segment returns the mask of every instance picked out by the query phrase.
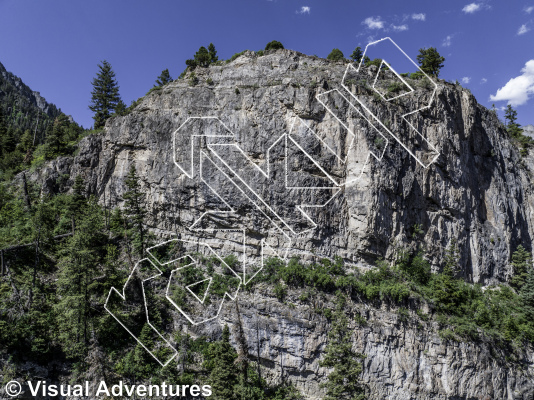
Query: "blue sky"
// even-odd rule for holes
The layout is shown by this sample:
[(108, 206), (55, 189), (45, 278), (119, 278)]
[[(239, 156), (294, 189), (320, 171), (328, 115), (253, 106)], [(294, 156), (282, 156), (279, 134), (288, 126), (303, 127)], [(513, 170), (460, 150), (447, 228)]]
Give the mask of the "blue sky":
[(518, 110), (519, 124), (534, 124), (534, 0), (522, 1), (473, 0), (440, 2), (418, 0), (414, 1), (280, 0), (150, 0), (99, 0), (83, 1), (61, 0), (0, 0), (0, 60), (8, 70), (21, 77), (25, 83), (62, 109), (85, 127), (92, 126), (92, 115), (88, 108), (92, 81), (100, 60), (107, 59), (115, 70), (123, 99), (127, 104), (148, 92), (163, 69), (168, 67), (174, 79), (183, 71), (186, 59), (191, 57), (200, 46), (214, 42), (220, 58), (227, 58), (243, 49), (260, 50), (272, 39), (280, 40), (286, 48), (324, 57), (336, 46), (348, 57), (356, 45), (364, 46), (371, 40), (389, 36), (409, 55), (415, 60), (419, 48), (434, 46), (446, 59), (440, 78), (460, 81), (474, 93), (479, 102), (489, 107), (494, 103), (500, 108), (511, 102)]

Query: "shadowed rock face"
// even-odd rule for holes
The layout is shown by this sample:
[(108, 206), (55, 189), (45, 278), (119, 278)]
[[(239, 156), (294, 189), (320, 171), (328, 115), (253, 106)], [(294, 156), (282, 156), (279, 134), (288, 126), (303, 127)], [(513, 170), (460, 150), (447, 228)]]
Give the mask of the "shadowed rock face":
[[(268, 213), (275, 210), (293, 231), (305, 233), (293, 237), (290, 255), (340, 257), (360, 267), (369, 267), (378, 257), (393, 258), (398, 248), (414, 246), (415, 224), (421, 227), (418, 239), (435, 271), (441, 268), (445, 250), (455, 240), (461, 256), (459, 274), (471, 282), (490, 284), (506, 281), (510, 274), (509, 257), (520, 243), (530, 251), (534, 226), (531, 187), (532, 157), (520, 158), (495, 115), (480, 105), (466, 89), (440, 81), (433, 106), (413, 122), (440, 154), (436, 162), (425, 169), (390, 135), (384, 132), (388, 142), (381, 161), (371, 157), (360, 179), (344, 186), (323, 208), (310, 209), (310, 218), (318, 225), (314, 230), (294, 206), (301, 204), (323, 204), (336, 192), (326, 174), (344, 183), (355, 179), (360, 173), (370, 151), (380, 144), (370, 133), (372, 129), (357, 120), (347, 103), (339, 103), (334, 113), (355, 131), (355, 146), (350, 148), (350, 136), (315, 97), (332, 89), (344, 90), (340, 84), (347, 64), (331, 62), (282, 49), (260, 57), (248, 52), (227, 65), (196, 69), (197, 84), (187, 76), (147, 95), (129, 115), (108, 120), (103, 133), (83, 139), (76, 157), (55, 159), (29, 178), (42, 182), (48, 191), (64, 190), (55, 181), (64, 174), (84, 176), (89, 191), (108, 207), (120, 205), (125, 188), (124, 179), (130, 167), (134, 163), (147, 196), (148, 224), (161, 238), (199, 236), (187, 230), (204, 212), (233, 208), (232, 214), (204, 220), (202, 227), (246, 229), (247, 237), (246, 253), (257, 258), (261, 238), (276, 246), (288, 246), (284, 235), (275, 230)], [(430, 324), (422, 329), (399, 324), (394, 313), (365, 308), (375, 322), (366, 328), (355, 327), (355, 348), (367, 354), (363, 377), (375, 399), (420, 399), (529, 398), (533, 393), (532, 352), (525, 353), (523, 370), (507, 365), (502, 355), (492, 355), (485, 344), (450, 343), (438, 338)], [(319, 384), (328, 372), (318, 364), (326, 342), (328, 323), (309, 310), (291, 310), (265, 294), (251, 303), (239, 298), (243, 322), (249, 343), (256, 343), (260, 331), (260, 356), (271, 377), (288, 376), (311, 400), (323, 396)], [(180, 129), (174, 138), (179, 160), (192, 163), (197, 172), (191, 180), (173, 161), (173, 134), (189, 117), (216, 116), (235, 137), (231, 140), (208, 138), (195, 139), (194, 148), (205, 152), (203, 175), (199, 175), (200, 153), (191, 160), (183, 160), (191, 143), (189, 130)], [(410, 132), (400, 116), (410, 104), (384, 103), (365, 85), (353, 81), (351, 91), (367, 97), (367, 105), (391, 131), (410, 140)], [(205, 235), (214, 249), (224, 255), (238, 250), (239, 242), (223, 231)], [(279, 137), (290, 132), (295, 139), (288, 148), (288, 169)], [(253, 193), (246, 196), (230, 180), (238, 175)], [(286, 173), (289, 186), (329, 187), (318, 192), (285, 188)], [(259, 210), (254, 204), (254, 193), (266, 201), (271, 210)], [(222, 319), (231, 324), (237, 320), (229, 305)], [(200, 329), (216, 335), (220, 327), (215, 322)], [(213, 144), (237, 143), (242, 153), (227, 145), (214, 148)], [(258, 169), (266, 171), (268, 159), (273, 167), (266, 178)], [(421, 97), (429, 97), (431, 89), (420, 87)]]

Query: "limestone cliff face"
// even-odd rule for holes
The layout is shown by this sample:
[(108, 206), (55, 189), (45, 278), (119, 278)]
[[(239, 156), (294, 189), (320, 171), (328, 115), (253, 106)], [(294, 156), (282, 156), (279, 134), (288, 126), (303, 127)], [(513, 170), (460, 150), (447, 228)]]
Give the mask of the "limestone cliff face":
[[(232, 209), (232, 213), (202, 219), (202, 227), (246, 229), (247, 236), (246, 253), (256, 258), (261, 238), (301, 256), (342, 257), (350, 264), (366, 268), (379, 257), (392, 258), (399, 247), (410, 247), (415, 225), (434, 270), (439, 270), (445, 250), (455, 239), (461, 255), (461, 276), (472, 282), (491, 284), (508, 280), (510, 255), (520, 243), (530, 251), (534, 229), (530, 156), (522, 159), (508, 139), (496, 116), (478, 104), (467, 89), (439, 81), (433, 106), (413, 122), (441, 155), (425, 169), (390, 135), (382, 129), (386, 143), (367, 125), (359, 121), (349, 103), (333, 96), (332, 88), (349, 96), (340, 85), (347, 65), (280, 49), (260, 57), (249, 51), (227, 65), (197, 68), (194, 77), (187, 76), (147, 95), (129, 115), (108, 120), (103, 133), (82, 140), (76, 157), (55, 159), (29, 178), (42, 182), (47, 190), (60, 190), (55, 180), (64, 174), (84, 176), (90, 192), (109, 208), (121, 204), (125, 177), (131, 165), (135, 166), (147, 194), (148, 224), (161, 238), (200, 236), (188, 228), (206, 212)], [(534, 390), (533, 353), (526, 348), (521, 369), (507, 362), (504, 355), (490, 353), (489, 346), (441, 341), (430, 324), (419, 328), (399, 322), (394, 312), (362, 306), (373, 322), (368, 327), (355, 327), (355, 348), (367, 354), (363, 377), (375, 399), (530, 399)], [(321, 399), (319, 384), (328, 373), (318, 363), (326, 342), (327, 322), (304, 308), (290, 309), (266, 295), (254, 304), (240, 297), (243, 322), (252, 344), (260, 333), (260, 356), (273, 377), (284, 373), (311, 399)], [(348, 85), (353, 92), (368, 98), (367, 105), (393, 133), (410, 141), (412, 137), (400, 116), (407, 104), (385, 104), (363, 83), (355, 80)], [(205, 123), (218, 138), (194, 138), (194, 158), (190, 158), (191, 135), (200, 129), (190, 117), (217, 117), (224, 125)], [(237, 241), (224, 232), (203, 233), (212, 246), (223, 254), (235, 251)], [(316, 227), (294, 207), (300, 204), (322, 205), (326, 206), (307, 210)], [(356, 134), (354, 147), (350, 147), (350, 136), (334, 115)], [(276, 230), (274, 213), (288, 224)], [(431, 96), (431, 88), (419, 87), (422, 98)], [(281, 137), (290, 131), (292, 136), (285, 149)], [(326, 187), (316, 191), (286, 188), (291, 187)], [(323, 94), (330, 107), (330, 111), (315, 96)], [(222, 319), (236, 323), (228, 308)], [(383, 149), (383, 158), (366, 157)], [(191, 166), (194, 174), (192, 179), (184, 173)], [(202, 328), (213, 331), (219, 329), (217, 324)], [(337, 190), (331, 181), (343, 183)], [(261, 197), (267, 205), (256, 206)], [(284, 233), (293, 238), (289, 246)], [(233, 138), (220, 137), (231, 131)]]
[[(313, 215), (318, 228), (291, 244), (296, 253), (344, 257), (347, 261), (364, 265), (380, 256), (390, 257), (396, 246), (408, 245), (415, 224), (420, 225), (428, 257), (437, 269), (450, 240), (456, 240), (462, 257), (463, 274), (469, 281), (487, 284), (507, 280), (510, 254), (520, 244), (531, 250), (534, 223), (531, 203), (531, 176), (526, 164), (506, 138), (501, 125), (494, 114), (478, 104), (469, 91), (440, 81), (434, 105), (420, 120), (422, 132), (441, 154), (429, 168), (422, 168), (391, 136), (381, 161), (372, 158), (360, 181), (344, 186), (329, 204)], [(76, 158), (61, 158), (40, 171), (39, 176), (52, 190), (60, 174), (83, 175), (91, 192), (96, 194), (102, 203), (113, 206), (121, 203), (125, 177), (131, 164), (135, 165), (148, 195), (149, 224), (157, 232), (170, 234), (190, 226), (203, 212), (224, 209), (224, 205), (196, 176), (190, 180), (173, 162), (172, 133), (190, 117), (217, 116), (235, 135), (235, 142), (261, 168), (265, 167), (267, 150), (283, 134), (290, 131), (295, 117), (307, 124), (334, 147), (340, 156), (347, 155), (346, 140), (337, 123), (315, 96), (333, 88), (339, 88), (346, 66), (290, 51), (280, 51), (261, 57), (248, 52), (229, 64), (195, 71), (199, 82), (193, 87), (189, 78), (176, 81), (145, 97), (130, 115), (109, 120), (102, 135), (89, 137), (82, 142)], [(333, 174), (346, 182), (357, 176), (371, 146), (364, 137), (358, 137), (345, 165), (334, 160), (311, 140), (307, 150)], [(369, 93), (370, 107), (399, 137), (407, 133), (397, 109), (388, 109)], [(325, 179), (303, 154), (295, 154), (295, 183), (324, 184)], [(270, 195), (269, 205), (278, 211), (288, 204), (306, 202), (308, 194), (287, 191), (283, 196)], [(254, 177), (248, 165), (231, 164), (241, 160), (224, 153), (233, 169), (247, 179), (247, 173)], [(227, 180), (213, 178), (217, 192), (232, 194), (235, 190)], [(177, 148), (189, 149), (188, 134), (186, 128), (177, 135)], [(253, 207), (236, 201), (237, 215), (245, 219)], [(338, 111), (348, 120), (352, 117), (346, 108)], [(198, 147), (209, 153), (206, 142)], [(268, 194), (266, 188), (258, 187), (256, 191)], [(284, 179), (275, 179), (270, 183), (276, 185)], [(245, 228), (251, 225), (247, 221), (240, 224)]]
[[(461, 343), (443, 340), (436, 334), (437, 324), (420, 320), (413, 311), (404, 322), (394, 310), (384, 308), (376, 309), (367, 304), (352, 304), (352, 312), (358, 312), (369, 322), (365, 327), (352, 322), (354, 333), (354, 349), (364, 354), (362, 379), (371, 400), (393, 399), (397, 400), (516, 399), (531, 399), (534, 394), (534, 354), (531, 349), (521, 349), (513, 362), (508, 351), (497, 350), (488, 343)], [(326, 346), (329, 325), (326, 319), (313, 311), (313, 307), (334, 307), (327, 298), (317, 299), (311, 304), (304, 304), (298, 300), (298, 293), (290, 293), (285, 305), (275, 300), (269, 290), (253, 294), (240, 296), (239, 309), (251, 356), (256, 357), (258, 347), (267, 378), (276, 379), (284, 377), (292, 381), (308, 399), (319, 400), (325, 395), (319, 384), (326, 381), (328, 370), (319, 366), (322, 352)], [(231, 327), (238, 323), (233, 305), (228, 306), (221, 319)], [(214, 326), (204, 326), (199, 334), (214, 335)]]

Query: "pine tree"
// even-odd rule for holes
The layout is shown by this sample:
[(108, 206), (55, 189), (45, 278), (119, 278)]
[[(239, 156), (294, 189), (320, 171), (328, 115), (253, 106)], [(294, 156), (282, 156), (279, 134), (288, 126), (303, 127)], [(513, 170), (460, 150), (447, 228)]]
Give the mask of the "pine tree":
[(210, 63), (214, 63), (218, 61), (217, 52), (213, 43), (210, 43), (208, 47), (208, 53), (210, 57)]
[(81, 175), (77, 175), (73, 187), (73, 192), (69, 199), (67, 206), (67, 211), (71, 218), (72, 227), (72, 231), (74, 235), (76, 225), (78, 220), (82, 218), (84, 210), (87, 205), (87, 200), (85, 196), (85, 187), (84, 180)]
[(141, 257), (144, 252), (146, 231), (144, 225), (144, 221), (146, 216), (146, 212), (143, 205), (145, 200), (145, 195), (141, 192), (141, 188), (134, 164), (132, 165), (126, 178), (125, 183), (127, 187), (127, 190), (123, 197), (125, 201), (125, 214), (128, 224), (132, 242)]
[(528, 276), (528, 272), (531, 265), (531, 256), (522, 245), (519, 245), (516, 250), (512, 255), (513, 278), (510, 281), (511, 286), (519, 290), (524, 284)]
[(33, 145), (32, 146), (33, 141), (33, 137), (30, 131), (30, 130), (27, 129), (21, 137), (20, 144), (21, 149), (25, 152), (32, 149)]
[(115, 114), (119, 116), (123, 116), (127, 114), (127, 107), (125, 103), (120, 99), (117, 104), (115, 108)]
[(513, 109), (513, 108), (509, 103), (505, 111), (505, 118), (507, 122), (506, 128), (511, 137), (518, 138), (522, 133), (522, 129), (521, 129), (519, 124), (517, 124), (517, 111)]
[(346, 300), (342, 294), (338, 293), (336, 309), (332, 317), (332, 323), (328, 335), (328, 343), (325, 350), (325, 355), (320, 365), (326, 367), (333, 368), (333, 370), (328, 376), (328, 382), (322, 385), (326, 390), (325, 400), (359, 400), (364, 398), (364, 391), (359, 383), (359, 379), (362, 369), (359, 359), (365, 358), (365, 356), (352, 350), (352, 332), (349, 328), (348, 323), (348, 319), (344, 311)]
[(68, 129), (69, 125), (68, 117), (63, 113), (54, 120), (51, 131), (48, 135), (45, 140), (45, 142), (48, 146), (47, 158), (53, 158), (62, 153), (64, 149), (66, 133)]
[(104, 241), (103, 230), (103, 217), (100, 209), (95, 201), (89, 201), (79, 219), (77, 229), (60, 253), (59, 265), (60, 269), (59, 276), (57, 283), (60, 299), (55, 307), (58, 323), (61, 328), (58, 335), (68, 357), (84, 357), (87, 353), (90, 337), (90, 325), (92, 320), (91, 305), (91, 283), (92, 283), (100, 261), (101, 245)]
[(350, 57), (352, 60), (359, 63), (361, 60), (363, 56), (363, 51), (362, 53), (361, 47), (357, 46), (355, 49), (352, 53)]
[(0, 144), (2, 144), (2, 149), (4, 149), (4, 139), (7, 133), (7, 123), (4, 116), (1, 106), (0, 108)]
[(203, 67), (208, 67), (210, 63), (210, 55), (208, 51), (205, 47), (201, 46), (197, 52), (194, 57), (195, 60), (197, 65)]
[(222, 337), (220, 341), (210, 344), (208, 351), (206, 366), (210, 371), (209, 382), (212, 387), (214, 399), (219, 400), (237, 400), (234, 388), (238, 382), (238, 378), (236, 368), (234, 364), (237, 358), (237, 354), (230, 343), (230, 333), (227, 324), (223, 330)]
[(168, 69), (164, 69), (156, 81), (156, 83), (155, 87), (162, 87), (171, 82), (172, 82), (172, 77), (171, 77)]
[(420, 66), (422, 71), (437, 78), (438, 78), (441, 69), (444, 65), (445, 58), (439, 54), (435, 47), (431, 47), (429, 48), (423, 48), (419, 50), (419, 55), (417, 56), (417, 60)]
[(526, 280), (520, 291), (520, 296), (522, 303), (522, 307), (526, 315), (527, 319), (531, 321), (534, 320), (534, 268), (531, 266), (528, 267)]
[(327, 57), (327, 59), (335, 61), (343, 60), (344, 59), (344, 55), (340, 49), (334, 48)]
[(106, 121), (113, 113), (120, 99), (119, 92), (119, 87), (113, 70), (110, 64), (105, 60), (100, 64), (98, 65), (99, 71), (92, 82), (93, 89), (91, 93), (92, 97), (89, 109), (95, 113), (93, 117), (94, 121), (94, 128), (97, 129), (103, 127)]

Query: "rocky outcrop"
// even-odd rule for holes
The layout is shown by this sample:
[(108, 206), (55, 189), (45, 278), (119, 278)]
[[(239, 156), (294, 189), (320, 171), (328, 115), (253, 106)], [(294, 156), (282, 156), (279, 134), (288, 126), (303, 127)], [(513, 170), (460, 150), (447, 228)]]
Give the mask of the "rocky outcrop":
[[(362, 379), (370, 399), (422, 400), (483, 399), (531, 399), (534, 394), (534, 354), (531, 349), (518, 349), (518, 355), (513, 357), (506, 351), (496, 349), (489, 343), (456, 342), (443, 339), (437, 334), (435, 323), (423, 321), (413, 313), (404, 321), (394, 309), (376, 309), (364, 304), (352, 304), (352, 311), (360, 313), (369, 323), (363, 326), (353, 321), (354, 339), (354, 350), (365, 354)], [(275, 299), (259, 295), (243, 295), (240, 299), (239, 310), (252, 357), (256, 355), (259, 340), (260, 353), (269, 378), (275, 380), (285, 377), (291, 380), (310, 399), (323, 399), (324, 393), (319, 384), (325, 381), (328, 371), (318, 365), (321, 355), (327, 343), (328, 325), (327, 319), (313, 311), (313, 306), (299, 303), (296, 292), (288, 301), (293, 307), (283, 305)], [(228, 306), (227, 313), (223, 314), (223, 322), (235, 327), (238, 322), (232, 306)], [(318, 300), (320, 306), (329, 306), (328, 299)], [(207, 327), (202, 333), (211, 332)]]
[[(147, 95), (128, 116), (110, 119), (102, 133), (82, 139), (76, 157), (60, 157), (29, 176), (50, 191), (64, 190), (60, 177), (84, 176), (88, 188), (107, 207), (121, 206), (127, 171), (134, 164), (147, 197), (148, 224), (160, 238), (205, 236), (220, 254), (235, 252), (239, 242), (222, 231), (200, 232), (187, 229), (206, 213), (212, 217), (201, 220), (203, 228), (245, 229), (247, 236), (246, 252), (257, 257), (261, 238), (301, 256), (343, 257), (348, 264), (368, 268), (378, 257), (393, 258), (398, 248), (411, 246), (413, 234), (417, 234), (435, 271), (440, 269), (446, 248), (456, 242), (461, 256), (459, 274), (469, 281), (484, 284), (504, 282), (510, 277), (509, 258), (519, 243), (531, 251), (534, 231), (531, 176), (534, 160), (530, 155), (522, 159), (494, 113), (479, 105), (467, 89), (440, 80), (433, 105), (412, 121), (441, 155), (426, 169), (387, 131), (378, 126), (387, 143), (341, 98), (325, 98), (332, 103), (329, 112), (316, 96), (333, 96), (332, 88), (351, 98), (341, 84), (347, 65), (283, 49), (261, 56), (249, 51), (228, 64), (202, 69)], [(367, 355), (363, 376), (373, 399), (530, 399), (534, 390), (532, 350), (525, 349), (522, 359), (513, 364), (485, 343), (459, 343), (442, 340), (430, 323), (421, 326), (400, 322), (395, 312), (361, 305), (370, 325), (354, 328), (354, 347)], [(251, 344), (260, 336), (260, 359), (273, 379), (285, 374), (311, 399), (321, 399), (320, 384), (328, 372), (318, 364), (326, 342), (328, 322), (305, 306), (291, 308), (265, 296), (258, 301), (250, 301), (240, 296), (243, 323)], [(421, 98), (385, 103), (362, 80), (348, 83), (349, 89), (365, 98), (368, 107), (391, 132), (409, 142), (418, 141), (400, 115), (423, 98), (432, 96), (432, 87), (414, 80)], [(294, 207), (300, 204), (325, 205), (307, 210), (316, 227)], [(218, 136), (193, 139), (194, 156), (190, 158), (191, 136), (204, 134), (201, 127)], [(213, 119), (198, 128), (190, 117), (217, 117), (223, 125)], [(228, 308), (221, 318), (231, 324), (237, 323)], [(355, 146), (351, 148), (346, 126), (356, 134)], [(202, 327), (213, 334), (221, 328), (213, 324)], [(287, 223), (280, 230), (275, 227), (276, 216)], [(384, 88), (396, 78), (385, 73)], [(383, 157), (366, 157), (382, 149)], [(322, 187), (314, 191), (297, 187)], [(232, 210), (225, 215), (212, 212)], [(369, 68), (368, 77), (378, 72)], [(342, 182), (338, 189), (333, 181)]]

